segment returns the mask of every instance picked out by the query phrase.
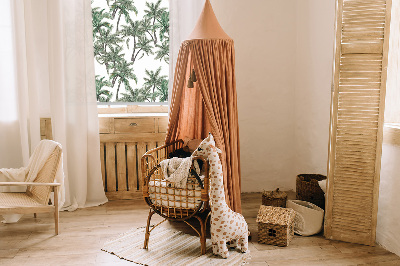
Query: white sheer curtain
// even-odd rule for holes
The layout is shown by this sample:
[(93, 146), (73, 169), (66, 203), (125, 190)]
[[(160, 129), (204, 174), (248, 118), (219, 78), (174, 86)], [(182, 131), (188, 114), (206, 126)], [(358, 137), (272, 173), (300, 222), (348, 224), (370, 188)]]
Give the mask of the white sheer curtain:
[(169, 95), (171, 95), (174, 73), (174, 71), (179, 50), (181, 43), (188, 38), (194, 27), (204, 6), (205, 0), (170, 0), (170, 54), (169, 58), (170, 72)]
[[(1, 136), (13, 136), (12, 141), (0, 141), (0, 167), (20, 167), (27, 164), (30, 154), (40, 140), (40, 117), (51, 117), (53, 129), (53, 139), (63, 145), (66, 198), (64, 206), (66, 210), (98, 205), (106, 202), (101, 176), (97, 108), (94, 79), (94, 65), (90, 0), (12, 0), (2, 1), (2, 5), (10, 7), (14, 38), (12, 48), (7, 50), (14, 52), (16, 56), (8, 62), (15, 67), (16, 83), (9, 81), (7, 85), (0, 84), (3, 90), (9, 91), (10, 105), (14, 112), (5, 112), (1, 108), (0, 123), (6, 122), (7, 126), (1, 129)], [(12, 159), (4, 160), (10, 151), (14, 154)]]
[(21, 166), (23, 164), (23, 160), (21, 150), (19, 128), (17, 106), (14, 104), (17, 100), (17, 92), (13, 89), (15, 86), (15, 70), (13, 66), (14, 64), (14, 50), (12, 28), (11, 7), (9, 1), (0, 1), (0, 36), (2, 36), (2, 40), (0, 43), (0, 95), (0, 159), (0, 168), (5, 167), (13, 168)]

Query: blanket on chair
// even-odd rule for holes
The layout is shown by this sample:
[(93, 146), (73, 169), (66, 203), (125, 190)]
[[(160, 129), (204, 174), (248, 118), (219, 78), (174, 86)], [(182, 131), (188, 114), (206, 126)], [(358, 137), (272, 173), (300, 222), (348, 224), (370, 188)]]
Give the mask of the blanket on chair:
[[(6, 168), (0, 169), (0, 181), (11, 182), (33, 182), (40, 171), (51, 154), (58, 145), (61, 148), (60, 144), (54, 141), (48, 140), (42, 140), (39, 144), (35, 149), (32, 155), (29, 160), (28, 166), (15, 169), (8, 169)], [(61, 184), (59, 191), (59, 205), (61, 209), (65, 200), (64, 177), (62, 159), (62, 155), (59, 163), (55, 177), (55, 181)], [(2, 215), (6, 223), (16, 222), (23, 216), (19, 214), (13, 215)], [(0, 192), (22, 192), (26, 190), (26, 187), (11, 188), (9, 187), (3, 187)]]

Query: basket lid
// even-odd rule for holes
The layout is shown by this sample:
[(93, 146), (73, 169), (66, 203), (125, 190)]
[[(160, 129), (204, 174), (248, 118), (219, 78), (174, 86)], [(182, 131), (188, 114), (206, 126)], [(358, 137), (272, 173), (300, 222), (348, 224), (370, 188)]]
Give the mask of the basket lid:
[(279, 190), (279, 188), (275, 189), (277, 190), (271, 191), (264, 191), (263, 196), (269, 198), (283, 198), (281, 199), (287, 198), (287, 193), (284, 192)]
[(281, 225), (289, 225), (293, 222), (296, 215), (296, 213), (293, 209), (269, 206), (261, 205), (258, 213), (256, 222), (269, 223)]

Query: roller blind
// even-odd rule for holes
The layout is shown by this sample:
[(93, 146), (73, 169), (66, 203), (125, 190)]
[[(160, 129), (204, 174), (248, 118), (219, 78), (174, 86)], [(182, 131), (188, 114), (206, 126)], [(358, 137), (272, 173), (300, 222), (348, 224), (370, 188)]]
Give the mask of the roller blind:
[(375, 243), (379, 181), (385, 91), (387, 71), (387, 59), (391, 0), (338, 0), (336, 11), (336, 35), (334, 73), (332, 91), (330, 137), (328, 171), (328, 185), (325, 224), (325, 236), (330, 239), (370, 245)]

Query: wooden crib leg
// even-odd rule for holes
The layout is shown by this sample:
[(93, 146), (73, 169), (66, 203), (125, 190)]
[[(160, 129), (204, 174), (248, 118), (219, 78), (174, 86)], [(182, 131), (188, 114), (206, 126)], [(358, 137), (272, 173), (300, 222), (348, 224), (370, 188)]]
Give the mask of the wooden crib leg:
[(201, 244), (201, 253), (203, 256), (206, 252), (206, 223), (205, 219), (204, 222), (201, 218), (200, 220), (201, 232), (200, 240)]
[(197, 216), (193, 216), (199, 221), (201, 230), (200, 233), (196, 230), (199, 235), (200, 239), (201, 249), (201, 253), (203, 256), (206, 252), (206, 230), (207, 220), (208, 216), (207, 216), (203, 219), (204, 218)]
[(147, 222), (145, 237), (144, 243), (144, 247), (142, 248), (147, 249), (148, 249), (148, 246), (150, 233), (149, 231), (151, 218), (152, 216), (155, 212), (150, 208), (149, 214)]

